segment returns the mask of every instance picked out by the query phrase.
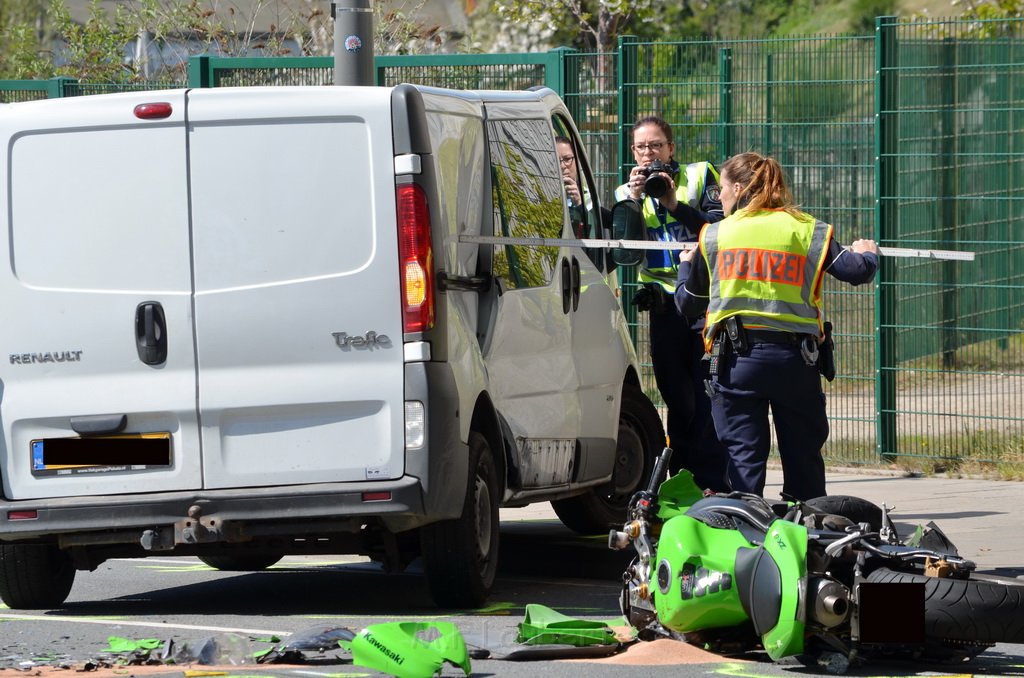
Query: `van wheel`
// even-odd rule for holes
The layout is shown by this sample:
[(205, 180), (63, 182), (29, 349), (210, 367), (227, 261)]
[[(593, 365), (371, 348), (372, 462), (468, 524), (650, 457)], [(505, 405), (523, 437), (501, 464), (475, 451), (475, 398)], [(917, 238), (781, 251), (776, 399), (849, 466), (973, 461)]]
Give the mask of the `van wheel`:
[(620, 411), (616, 453), (611, 482), (578, 496), (552, 502), (555, 513), (564, 525), (580, 534), (602, 534), (613, 528), (620, 528), (625, 521), (628, 503), (635, 492), (642, 489), (653, 467), (654, 460), (665, 445), (664, 429), (658, 411), (638, 386), (627, 383), (623, 385), (622, 403)]
[(252, 554), (210, 555), (197, 556), (199, 560), (212, 568), (222, 571), (258, 571), (267, 569), (281, 560), (283, 556), (279, 554), (252, 553)]
[(429, 524), (420, 529), (421, 549), (424, 567), (433, 599), (438, 606), (449, 608), (477, 608), (485, 604), (496, 577), (499, 541), (499, 515), (498, 508), (500, 495), (498, 473), (490, 446), (485, 438), (477, 432), (471, 432), (469, 439), (469, 482), (461, 517)]
[(0, 597), (11, 609), (50, 609), (60, 607), (69, 595), (76, 573), (69, 554), (50, 544), (16, 544), (0, 544)]

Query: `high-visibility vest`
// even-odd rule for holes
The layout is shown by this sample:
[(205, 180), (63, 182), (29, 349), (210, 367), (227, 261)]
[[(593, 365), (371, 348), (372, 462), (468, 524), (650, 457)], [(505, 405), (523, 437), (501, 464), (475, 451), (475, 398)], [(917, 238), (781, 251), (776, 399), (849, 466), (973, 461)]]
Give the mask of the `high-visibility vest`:
[(716, 333), (723, 321), (732, 316), (740, 316), (746, 329), (766, 329), (821, 336), (823, 330), (821, 285), (829, 243), (832, 237), (832, 226), (808, 216), (801, 220), (781, 210), (765, 210), (752, 213), (742, 210), (721, 221), (707, 225), (700, 235), (699, 246), (710, 273), (709, 301), (704, 334), (705, 347), (709, 352)]
[[(706, 161), (688, 164), (684, 169), (683, 176), (676, 179), (676, 196), (679, 201), (706, 212), (710, 209), (720, 209), (718, 195), (707, 195), (709, 186), (708, 176), (716, 186), (719, 180), (719, 173), (711, 163)], [(654, 199), (644, 196), (642, 210), (647, 228), (647, 240), (666, 242), (693, 242), (697, 237), (688, 234), (683, 226)], [(652, 282), (660, 283), (670, 294), (675, 292), (678, 269), (678, 251), (662, 250), (647, 250), (643, 264), (637, 274), (640, 283)], [(628, 184), (623, 184), (615, 190), (616, 202), (630, 198)]]

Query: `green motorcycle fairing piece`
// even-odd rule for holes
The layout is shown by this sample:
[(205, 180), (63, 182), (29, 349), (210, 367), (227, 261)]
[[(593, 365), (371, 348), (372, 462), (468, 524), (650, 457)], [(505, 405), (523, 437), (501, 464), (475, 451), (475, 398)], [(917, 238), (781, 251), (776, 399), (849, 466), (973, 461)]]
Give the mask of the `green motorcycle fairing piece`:
[(519, 624), (516, 642), (528, 645), (569, 645), (577, 647), (585, 647), (595, 645), (615, 645), (619, 643), (614, 631), (607, 622), (578, 619), (567, 616), (542, 604), (527, 604), (524, 621)]
[(440, 673), (445, 661), (462, 668), (466, 675), (471, 675), (471, 665), (464, 639), (458, 628), (450, 622), (395, 622), (370, 625), (363, 629), (350, 641), (338, 641), (342, 646), (351, 651), (354, 664), (380, 671), (399, 678), (429, 678)]
[(682, 468), (679, 472), (665, 480), (659, 487), (657, 498), (658, 506), (657, 517), (663, 521), (682, 514), (692, 505), (703, 498), (703, 492), (696, 484), (691, 473)]

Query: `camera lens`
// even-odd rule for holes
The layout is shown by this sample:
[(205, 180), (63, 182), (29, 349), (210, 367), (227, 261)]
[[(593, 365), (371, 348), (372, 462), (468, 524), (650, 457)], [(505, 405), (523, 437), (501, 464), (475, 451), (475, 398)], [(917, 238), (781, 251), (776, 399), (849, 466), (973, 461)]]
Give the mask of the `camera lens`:
[(646, 178), (644, 185), (644, 192), (649, 196), (657, 199), (662, 197), (669, 189), (669, 183), (662, 175), (651, 175)]

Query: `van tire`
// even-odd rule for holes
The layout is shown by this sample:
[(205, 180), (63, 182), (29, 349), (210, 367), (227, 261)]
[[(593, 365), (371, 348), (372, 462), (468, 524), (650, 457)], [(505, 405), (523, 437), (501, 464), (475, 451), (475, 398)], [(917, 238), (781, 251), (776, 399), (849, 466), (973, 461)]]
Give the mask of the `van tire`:
[(73, 584), (76, 572), (69, 555), (52, 544), (0, 544), (0, 598), (10, 609), (51, 609), (59, 607), (66, 601)]
[(658, 411), (637, 384), (625, 383), (623, 387), (615, 461), (611, 483), (597, 487), (579, 496), (551, 502), (555, 513), (565, 526), (582, 535), (607, 534), (609, 529), (619, 529), (626, 520), (627, 506), (634, 493), (644, 487), (651, 472), (655, 459), (665, 444), (664, 428)]
[(281, 560), (283, 556), (279, 554), (270, 554), (257, 553), (253, 554), (213, 555), (198, 555), (198, 559), (210, 567), (220, 571), (259, 571), (267, 569)]
[(469, 438), (469, 479), (461, 517), (433, 523), (420, 528), (421, 549), (423, 564), (434, 603), (443, 608), (478, 608), (485, 604), (496, 577), (499, 545), (499, 509), (500, 494), (498, 473), (490, 445), (480, 433), (471, 430)]

